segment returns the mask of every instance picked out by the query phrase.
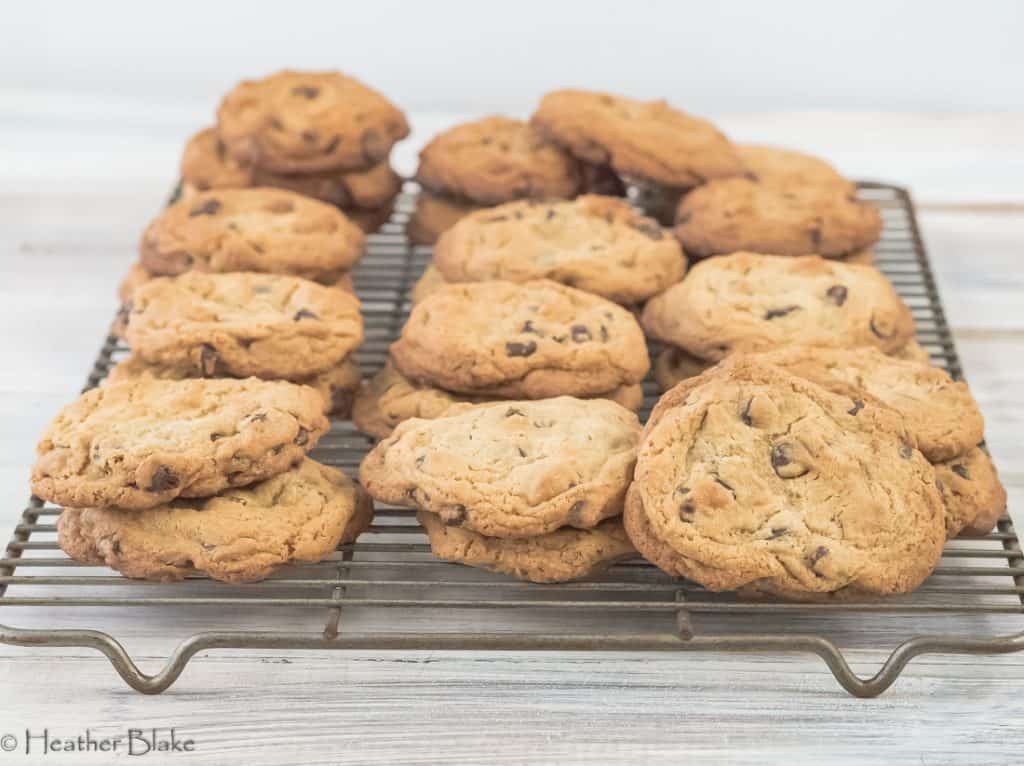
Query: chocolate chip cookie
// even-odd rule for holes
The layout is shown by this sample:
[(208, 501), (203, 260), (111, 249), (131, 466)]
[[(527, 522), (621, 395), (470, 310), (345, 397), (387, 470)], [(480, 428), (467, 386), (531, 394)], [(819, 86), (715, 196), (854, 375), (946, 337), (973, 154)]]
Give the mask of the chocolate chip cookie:
[(105, 565), (130, 577), (173, 582), (201, 572), (216, 580), (237, 583), (263, 580), (281, 566), (295, 562), (318, 562), (331, 554), (339, 544), (353, 542), (369, 525), (373, 515), (372, 503), (360, 488), (339, 471), (306, 458), (296, 468), (242, 489), (226, 489), (217, 495), (132, 511), (93, 508), (64, 510), (58, 521), (58, 543), (70, 557), (89, 565)]
[(489, 206), (518, 199), (570, 198), (581, 190), (582, 173), (579, 163), (569, 154), (548, 140), (535, 128), (526, 122), (502, 116), (491, 116), (458, 125), (434, 137), (420, 153), (416, 181), (433, 192)]
[(859, 200), (848, 187), (837, 184), (814, 185), (762, 183), (743, 178), (731, 178), (713, 181), (684, 195), (677, 211), (675, 232), (687, 253), (703, 257), (746, 250), (783, 255), (817, 254), (829, 257), (843, 256), (872, 246), (879, 240), (882, 227), (881, 216), (875, 206)]
[(207, 377), (220, 376), (302, 379), (336, 366), (363, 341), (363, 325), (358, 301), (352, 294), (294, 277), (254, 273), (210, 274), (191, 272), (172, 279), (157, 279), (139, 288), (134, 297), (126, 337), (135, 354), (147, 362), (164, 365), (188, 365)]
[(546, 94), (530, 121), (542, 132), (580, 158), (591, 163), (608, 165), (620, 175), (630, 179), (646, 180), (677, 188), (690, 188), (712, 179), (740, 175), (745, 171), (742, 163), (729, 140), (709, 122), (673, 108), (663, 101), (644, 101), (597, 92), (577, 90), (560, 90)]
[(914, 326), (910, 310), (881, 271), (870, 267), (840, 263), (815, 256), (789, 257), (742, 252), (703, 261), (694, 266), (684, 280), (648, 302), (641, 318), (647, 333), (703, 359), (718, 360), (733, 351), (769, 350), (784, 345), (806, 345), (875, 346), (888, 353), (901, 349), (913, 338)]
[(116, 507), (134, 510), (155, 507), (179, 497), (205, 497), (230, 487), (243, 486), (281, 473), (311, 450), (328, 426), (321, 396), (313, 389), (285, 382), (222, 379), (173, 381), (147, 380), (116, 384), (88, 391), (58, 414), (48, 427), (37, 446), (37, 459), (32, 472), (32, 493), (45, 500), (70, 507)]
[(939, 562), (945, 537), (944, 510), (931, 465), (917, 449), (898, 412), (873, 399), (858, 402), (773, 367), (746, 360), (729, 361), (662, 396), (645, 428), (625, 512), (626, 529), (640, 553), (670, 574), (687, 577), (714, 591), (741, 589), (803, 599), (838, 593), (884, 595), (914, 590)]
[(750, 180), (763, 184), (778, 184), (808, 186), (835, 186), (854, 191), (856, 186), (843, 176), (828, 162), (820, 158), (793, 150), (780, 147), (748, 144), (737, 144), (736, 150), (746, 170), (746, 177)]
[[(353, 421), (359, 430), (377, 438), (386, 438), (400, 422), (413, 418), (431, 419), (441, 416), (451, 405), (459, 403), (480, 403), (494, 400), (487, 397), (456, 394), (443, 389), (410, 380), (400, 373), (389, 360), (381, 370), (358, 389), (352, 409)], [(599, 398), (609, 399), (635, 412), (643, 404), (643, 390), (639, 384), (620, 386)]]
[(945, 519), (947, 534), (951, 538), (959, 534), (965, 536), (982, 536), (988, 534), (1006, 509), (1007, 495), (992, 461), (988, 454), (979, 447), (973, 447), (962, 454), (934, 466), (938, 484), (946, 509)]
[(485, 206), (433, 194), (427, 191), (421, 191), (417, 196), (414, 210), (406, 225), (406, 235), (412, 243), (422, 245), (433, 245), (442, 233), (454, 225), (457, 221), (475, 211), (485, 209)]
[(364, 254), (365, 234), (334, 206), (289, 191), (263, 188), (225, 189), (204, 192), (170, 206), (147, 227), (140, 243), (140, 261), (153, 274), (171, 276), (189, 271), (222, 272), (248, 271), (286, 274), (329, 282), (335, 280)]
[[(349, 417), (356, 392), (361, 382), (360, 367), (351, 355), (346, 357), (339, 364), (313, 376), (293, 382), (308, 386), (318, 391), (324, 399), (325, 412), (339, 418)], [(133, 355), (120, 362), (111, 369), (106, 379), (108, 383), (118, 383), (139, 380), (182, 380), (206, 377), (201, 367), (186, 363), (163, 365), (150, 363), (137, 356)]]
[(640, 214), (624, 200), (587, 194), (572, 201), (556, 202), (517, 201), (467, 215), (440, 237), (434, 249), (434, 264), (448, 282), (477, 282), (500, 279), (515, 282), (548, 279), (602, 296), (623, 305), (636, 305), (682, 279), (687, 263), (678, 243), (653, 220)]
[(420, 511), (416, 517), (428, 534), (432, 552), (438, 558), (509, 575), (521, 580), (539, 583), (558, 583), (586, 578), (599, 573), (616, 562), (633, 556), (637, 553), (626, 535), (620, 518), (607, 519), (591, 529), (564, 528), (539, 536), (511, 538), (490, 538), (461, 527), (448, 525), (436, 514)]
[(415, 306), (391, 352), (396, 367), (407, 377), (457, 392), (494, 397), (538, 399), (558, 395), (600, 396), (619, 387), (639, 383), (648, 371), (649, 361), (642, 331), (630, 312), (603, 298), (543, 279), (519, 284), (501, 281), (447, 285)]
[(402, 423), (367, 455), (360, 468), (360, 482), (375, 499), (437, 514), (446, 525), (463, 527), (486, 536), (512, 538), (547, 534), (565, 525), (589, 530), (603, 520), (621, 513), (624, 493), (631, 479), (640, 427), (635, 414), (609, 401), (561, 397), (537, 401), (506, 401), (490, 404), (456, 405), (434, 420), (413, 419)]
[(903, 416), (918, 448), (931, 463), (947, 460), (969, 450), (984, 437), (984, 419), (966, 384), (961, 381), (953, 381), (945, 371), (925, 363), (897, 359), (870, 347), (852, 349), (793, 346), (755, 355), (757, 362), (771, 364), (830, 389), (859, 390), (887, 404)]
[(299, 173), (366, 169), (387, 159), (393, 144), (409, 135), (409, 127), (404, 114), (381, 94), (355, 79), (336, 72), (311, 72), (283, 71), (258, 80), (243, 81), (225, 96), (217, 112), (219, 134), (230, 154), (240, 162), (280, 173)]

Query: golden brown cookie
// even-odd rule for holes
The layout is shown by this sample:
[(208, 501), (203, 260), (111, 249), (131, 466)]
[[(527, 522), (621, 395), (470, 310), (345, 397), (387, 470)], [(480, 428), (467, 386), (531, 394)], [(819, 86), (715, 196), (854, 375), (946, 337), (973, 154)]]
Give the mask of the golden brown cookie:
[(592, 529), (563, 528), (544, 535), (514, 538), (491, 538), (461, 527), (447, 525), (435, 514), (419, 511), (416, 518), (427, 532), (433, 554), (438, 558), (509, 575), (525, 581), (541, 583), (556, 583), (582, 579), (598, 574), (616, 562), (636, 555), (636, 551), (626, 535), (620, 518), (607, 519)]
[(934, 465), (936, 475), (946, 510), (945, 520), (947, 535), (952, 538), (959, 534), (967, 537), (987, 535), (1006, 510), (1007, 495), (990, 456), (981, 447), (972, 447), (963, 454)]
[(421, 152), (416, 180), (432, 192), (485, 205), (492, 205), (519, 199), (569, 198), (579, 193), (582, 182), (582, 173), (578, 162), (569, 154), (548, 140), (527, 122), (501, 116), (491, 116), (458, 125), (434, 137)]
[(877, 595), (901, 593), (915, 589), (938, 564), (945, 538), (944, 511), (931, 465), (915, 447), (900, 415), (877, 400), (855, 401), (773, 367), (738, 359), (681, 384), (662, 397), (645, 428), (625, 512), (626, 530), (641, 553), (669, 574), (690, 578), (712, 591), (741, 589), (807, 600), (838, 592)]
[(719, 360), (734, 351), (770, 350), (783, 345), (804, 345), (875, 346), (888, 353), (901, 349), (913, 338), (914, 328), (911, 312), (885, 276), (872, 267), (845, 264), (815, 256), (791, 257), (742, 252), (698, 262), (684, 280), (648, 302), (641, 317), (645, 330), (655, 338), (681, 348), (700, 359)]
[(231, 488), (211, 497), (194, 499), (137, 511), (90, 508), (65, 510), (58, 520), (58, 543), (71, 558), (90, 565), (105, 565), (130, 577), (173, 582), (201, 572), (220, 581), (237, 583), (263, 580), (284, 564), (317, 562), (329, 556), (340, 544), (353, 542), (369, 525), (373, 515), (372, 503), (362, 489), (339, 471), (306, 458), (297, 467), (243, 489)]
[(571, 201), (551, 202), (520, 201), (508, 203), (466, 216), (441, 236), (434, 249), (433, 262), (446, 281), (454, 283), (499, 280), (520, 282), (545, 278), (598, 295), (623, 305), (636, 305), (682, 279), (687, 262), (677, 242), (653, 220), (643, 216), (625, 200), (587, 194)]
[(365, 248), (365, 234), (335, 207), (288, 191), (262, 188), (227, 189), (205, 192), (170, 206), (147, 227), (140, 243), (140, 261), (153, 274), (171, 276), (193, 270), (218, 273), (244, 271), (286, 274), (324, 281), (335, 280), (362, 256)]
[(744, 168), (732, 144), (711, 123), (673, 108), (663, 101), (648, 102), (596, 92), (577, 90), (560, 90), (546, 94), (530, 121), (544, 133), (578, 157), (591, 163), (608, 165), (622, 177), (651, 181), (675, 188), (689, 188), (713, 179), (743, 174)]
[(191, 272), (177, 277), (154, 280), (138, 289), (134, 297), (126, 337), (135, 354), (150, 363), (175, 366), (186, 365), (198, 370), (204, 377), (221, 376), (302, 379), (336, 366), (363, 341), (363, 324), (358, 300), (352, 294), (295, 277), (250, 273), (214, 274)]
[(415, 306), (391, 352), (396, 367), (409, 378), (458, 392), (484, 396), (534, 399), (560, 395), (587, 396), (601, 395), (621, 386), (639, 383), (648, 371), (649, 361), (643, 335), (632, 313), (600, 297), (546, 280), (518, 284), (501, 281), (447, 285)]
[(230, 487), (243, 486), (281, 473), (311, 450), (328, 427), (320, 394), (307, 387), (281, 381), (225, 380), (142, 380), (94, 388), (60, 411), (39, 440), (31, 490), (38, 498), (69, 507), (115, 507), (131, 509), (151, 508), (179, 497), (205, 497)]
[(355, 79), (336, 72), (302, 72), (285, 70), (259, 80), (243, 81), (225, 96), (217, 112), (219, 135), (232, 156), (242, 163), (281, 173), (301, 173), (366, 169), (386, 160), (394, 143), (408, 135), (409, 127), (403, 113), (382, 95)]
[(455, 224), (458, 220), (475, 211), (485, 209), (485, 206), (436, 195), (424, 190), (417, 195), (414, 210), (406, 225), (406, 235), (412, 243), (422, 245), (433, 245), (442, 233)]
[(635, 414), (611, 402), (558, 397), (553, 399), (455, 405), (434, 420), (408, 419), (374, 447), (360, 466), (360, 482), (375, 499), (437, 514), (443, 522), (492, 537), (514, 538), (547, 534), (565, 525), (587, 529), (621, 512), (624, 494), (631, 479), (640, 427)]
[(871, 247), (879, 240), (882, 227), (881, 216), (875, 206), (858, 200), (848, 187), (837, 185), (764, 184), (741, 177), (713, 181), (683, 196), (677, 211), (675, 232), (686, 252), (702, 257), (747, 250), (782, 255), (798, 255), (817, 254), (829, 257), (838, 257)]

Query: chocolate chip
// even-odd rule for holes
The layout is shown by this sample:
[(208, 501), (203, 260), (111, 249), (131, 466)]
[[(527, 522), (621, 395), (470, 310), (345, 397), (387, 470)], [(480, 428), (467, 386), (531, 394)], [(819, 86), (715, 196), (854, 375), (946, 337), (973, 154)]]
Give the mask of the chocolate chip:
[(770, 532), (768, 539), (777, 539), (789, 533), (789, 529), (786, 527), (773, 527)]
[(521, 329), (521, 333), (533, 334), (542, 337), (544, 333), (534, 327), (532, 320), (526, 320), (523, 325)]
[(201, 347), (200, 351), (199, 364), (200, 372), (202, 377), (215, 377), (217, 364), (219, 360), (219, 354), (214, 346), (204, 343)]
[(601, 324), (600, 329), (600, 334), (602, 342), (606, 342), (609, 340), (610, 336), (606, 326)]
[(467, 516), (467, 508), (463, 505), (459, 504), (450, 508), (440, 509), (439, 515), (446, 526), (459, 526), (464, 523)]
[(848, 414), (855, 416), (865, 407), (864, 402), (860, 400), (853, 400), (854, 405), (849, 411), (848, 409)]
[(209, 199), (192, 208), (189, 213), (189, 217), (195, 217), (205, 215), (214, 215), (220, 211), (222, 204), (218, 199)]
[(899, 454), (901, 458), (906, 459), (910, 459), (913, 454), (913, 448), (909, 443), (903, 442), (900, 446), (899, 450)]
[(675, 493), (682, 495), (688, 494), (692, 490), (687, 486), (680, 486), (676, 488)]
[(158, 466), (151, 479), (146, 491), (153, 492), (161, 492), (175, 488), (180, 484), (180, 479), (170, 467), (165, 465)]
[(820, 247), (822, 240), (822, 233), (820, 227), (814, 227), (809, 231), (810, 238), (813, 245), (816, 248)]
[(557, 336), (552, 336), (552, 340), (560, 344), (562, 344), (567, 340), (568, 336), (564, 335), (555, 335)]
[(210, 434), (210, 438), (211, 442), (214, 442), (222, 438), (225, 435), (218, 433), (215, 432)]
[(517, 447), (517, 450), (520, 457), (524, 458), (528, 455), (527, 454), (521, 447)]
[(826, 295), (829, 300), (837, 306), (842, 306), (846, 301), (848, 293), (848, 289), (843, 285), (837, 284), (828, 288)]
[(794, 445), (789, 443), (780, 443), (772, 447), (770, 458), (773, 469), (780, 478), (786, 479), (797, 478), (804, 475), (809, 471), (809, 467), (798, 460), (796, 456), (796, 449)]
[(549, 208), (545, 216), (545, 221), (549, 221), (556, 217), (556, 210)]
[(296, 86), (292, 88), (292, 92), (294, 95), (298, 95), (310, 100), (315, 99), (319, 93), (319, 88), (314, 86)]
[(653, 240), (661, 240), (664, 236), (662, 229), (655, 222), (645, 219), (630, 224), (633, 228)]
[(314, 143), (318, 141), (319, 137), (319, 133), (314, 130), (303, 130), (300, 135), (302, 139), (308, 143)]
[(218, 138), (215, 143), (215, 151), (217, 156), (219, 160), (224, 160), (226, 156), (226, 147), (223, 141)]
[(970, 479), (969, 471), (968, 471), (967, 467), (961, 464), (955, 464), (951, 466), (951, 470), (959, 476), (965, 479)]
[(741, 414), (741, 418), (744, 424), (751, 427), (754, 427), (753, 419), (751, 415), (752, 398), (749, 398)]
[(120, 541), (115, 539), (113, 542), (111, 549), (114, 555), (119, 555), (121, 552), (121, 548)]
[(533, 354), (536, 350), (536, 344), (533, 340), (526, 343), (507, 342), (505, 346), (507, 355), (511, 357), (527, 357)]
[(579, 343), (586, 342), (592, 340), (592, 336), (590, 330), (585, 325), (575, 324), (570, 327), (572, 341)]
[(419, 454), (414, 460), (414, 464), (416, 468), (422, 468), (425, 462), (426, 456), (423, 454)]
[(270, 121), (271, 127), (279, 131), (284, 129), (283, 124), (278, 117), (273, 117)]
[(309, 432), (307, 429), (300, 427), (296, 436), (293, 441), (296, 446), (302, 446), (306, 445), (309, 441)]
[(336, 135), (323, 147), (323, 153), (328, 154), (332, 153), (337, 148), (340, 143), (341, 139), (340, 135)]
[(679, 507), (679, 517), (681, 521), (688, 523), (692, 523), (695, 512), (695, 507), (691, 502), (687, 502)]
[(511, 407), (506, 410), (505, 417), (511, 417), (516, 416), (525, 417), (525, 413), (521, 410), (517, 408)]
[[(816, 564), (823, 558), (828, 555), (829, 551), (825, 546), (818, 546), (810, 555), (808, 558), (808, 565), (813, 571)], [(820, 574), (815, 571), (816, 574)]]
[(271, 452), (276, 455), (282, 452), (286, 445), (284, 444), (279, 444), (272, 447)]
[(296, 312), (293, 318), (294, 321), (299, 321), (305, 318), (312, 319), (319, 319), (317, 314), (305, 308), (302, 308)]
[(497, 215), (482, 219), (482, 223), (486, 223), (503, 222), (508, 220), (508, 217), (503, 215)]
[(759, 178), (756, 173), (755, 173), (749, 171), (744, 174), (744, 178), (753, 182), (758, 182)]
[(266, 421), (268, 416), (265, 412), (258, 412), (248, 416), (248, 419), (252, 422), (262, 422)]
[(794, 305), (788, 306), (776, 309), (768, 309), (763, 317), (767, 320), (771, 320), (776, 318), (783, 317), (801, 308), (800, 306)]

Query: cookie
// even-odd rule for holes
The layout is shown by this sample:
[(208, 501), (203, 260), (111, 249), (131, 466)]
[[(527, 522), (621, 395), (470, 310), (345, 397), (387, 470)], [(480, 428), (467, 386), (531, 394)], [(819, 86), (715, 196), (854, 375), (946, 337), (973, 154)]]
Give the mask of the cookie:
[(873, 267), (844, 264), (814, 256), (790, 257), (741, 252), (700, 262), (693, 267), (687, 277), (647, 303), (642, 316), (643, 327), (652, 337), (679, 347), (700, 358), (717, 361), (733, 351), (769, 350), (784, 345), (804, 345), (875, 346), (888, 353), (902, 349), (914, 336), (913, 316), (886, 277)]
[(945, 371), (925, 363), (896, 359), (870, 347), (850, 349), (794, 346), (755, 355), (757, 362), (774, 365), (830, 389), (859, 390), (887, 404), (903, 416), (919, 450), (932, 462), (948, 460), (970, 449), (984, 437), (984, 423), (982, 415), (966, 384), (961, 381), (954, 382)]
[(351, 210), (374, 210), (389, 205), (401, 190), (402, 180), (386, 160), (366, 170), (341, 173), (282, 174), (258, 168), (252, 170), (253, 186), (285, 189), (335, 205), (347, 213)]
[(855, 191), (855, 185), (844, 177), (828, 162), (817, 157), (789, 149), (779, 147), (747, 144), (738, 144), (735, 148), (745, 169), (747, 178), (762, 184), (776, 184), (808, 186), (834, 186), (843, 188), (849, 191)]
[(564, 150), (552, 143), (527, 122), (501, 116), (491, 116), (458, 125), (434, 137), (420, 153), (416, 180), (425, 188), (435, 193), (462, 199), (485, 205), (492, 205), (519, 199), (570, 198), (579, 192), (582, 184), (582, 173), (578, 162)]
[(227, 189), (205, 192), (170, 206), (146, 228), (140, 244), (140, 261), (153, 274), (171, 276), (192, 270), (217, 273), (243, 271), (287, 274), (325, 281), (336, 279), (362, 256), (365, 248), (365, 235), (334, 206), (284, 190), (255, 188), (251, 189)]
[(433, 245), (441, 234), (462, 218), (475, 211), (486, 207), (433, 194), (427, 191), (421, 191), (417, 196), (413, 212), (406, 224), (406, 235), (412, 243), (422, 245)]
[(540, 583), (559, 583), (586, 578), (599, 573), (618, 561), (634, 556), (636, 552), (625, 533), (621, 518), (607, 519), (591, 529), (563, 528), (541, 536), (510, 538), (490, 538), (464, 528), (447, 525), (435, 514), (419, 511), (416, 518), (427, 532), (432, 552), (438, 558), (512, 576), (525, 581)]
[(89, 565), (105, 565), (129, 577), (175, 582), (198, 572), (220, 581), (236, 583), (263, 580), (281, 566), (296, 562), (317, 562), (329, 556), (339, 545), (354, 541), (369, 525), (373, 515), (372, 503), (360, 488), (339, 471), (306, 458), (296, 468), (242, 489), (228, 489), (212, 497), (181, 501), (137, 511), (90, 508), (65, 510), (58, 519), (58, 544), (72, 558)]
[(230, 189), (247, 188), (254, 185), (251, 169), (243, 165), (228, 153), (215, 128), (210, 127), (201, 130), (190, 138), (186, 144), (180, 165), (181, 191), (183, 198), (191, 198), (201, 192), (216, 189)]
[(426, 268), (411, 290), (410, 298), (413, 305), (422, 301), (427, 297), (445, 286), (449, 284), (438, 269), (433, 264), (429, 264)]
[(45, 431), (37, 446), (37, 459), (32, 472), (32, 492), (41, 499), (69, 507), (113, 507), (139, 509), (155, 507), (179, 497), (200, 497), (265, 479), (284, 471), (313, 447), (328, 427), (321, 396), (310, 388), (285, 382), (226, 380), (145, 380), (111, 385), (89, 391), (61, 411)]
[(409, 135), (409, 126), (403, 113), (382, 95), (355, 79), (336, 72), (299, 72), (286, 70), (258, 80), (243, 81), (225, 96), (217, 112), (219, 134), (232, 157), (243, 163), (279, 173), (301, 173), (366, 169), (386, 160), (394, 143)]
[(631, 313), (605, 299), (546, 280), (518, 284), (501, 281), (448, 285), (417, 304), (390, 351), (396, 366), (406, 377), (457, 392), (493, 397), (536, 399), (561, 395), (586, 396), (601, 395), (621, 386), (639, 383), (648, 371), (649, 361), (642, 331)]
[[(377, 438), (386, 438), (399, 423), (412, 418), (433, 419), (440, 416), (453, 404), (464, 403), (480, 403), (494, 400), (486, 397), (462, 395), (410, 380), (401, 374), (389, 360), (381, 370), (358, 389), (352, 409), (353, 420), (358, 430)], [(641, 385), (635, 384), (617, 388), (598, 398), (609, 399), (630, 410), (637, 411), (643, 405), (643, 391)]]
[(546, 94), (530, 121), (542, 132), (580, 158), (591, 163), (608, 165), (621, 176), (654, 182), (675, 188), (690, 188), (712, 179), (740, 175), (744, 169), (735, 149), (728, 139), (709, 122), (673, 108), (663, 101), (644, 101), (596, 92), (577, 90), (560, 90)]
[[(308, 386), (318, 391), (324, 399), (324, 412), (339, 418), (349, 417), (356, 392), (361, 382), (361, 373), (357, 362), (350, 354), (337, 365), (313, 376), (293, 382)], [(115, 365), (109, 372), (106, 379), (110, 384), (141, 380), (183, 380), (204, 377), (202, 369), (187, 363), (168, 365), (151, 364), (140, 357), (133, 355)]]
[(433, 263), (449, 283), (500, 280), (518, 282), (547, 278), (598, 295), (623, 305), (635, 305), (663, 291), (683, 277), (687, 262), (677, 242), (653, 220), (642, 215), (624, 200), (586, 194), (572, 201), (554, 202), (517, 201), (466, 216), (441, 236), (434, 249)]
[(436, 514), (446, 525), (462, 527), (489, 537), (512, 538), (547, 534), (566, 525), (586, 530), (621, 512), (624, 494), (631, 479), (640, 427), (635, 414), (609, 401), (559, 397), (540, 401), (510, 401), (473, 405), (456, 405), (434, 420), (412, 419), (400, 424), (365, 457), (360, 469), (360, 482), (375, 499)]
[(250, 273), (210, 274), (191, 272), (175, 278), (154, 280), (140, 288), (133, 299), (126, 337), (135, 354), (147, 362), (164, 365), (190, 365), (206, 377), (221, 376), (301, 379), (334, 367), (363, 341), (363, 324), (358, 300), (352, 294), (293, 277)]
[(655, 380), (663, 391), (667, 391), (682, 381), (699, 375), (715, 364), (693, 356), (684, 350), (676, 347), (666, 347), (655, 357), (652, 367), (652, 373)]
[(871, 247), (879, 240), (882, 228), (881, 216), (875, 206), (858, 200), (850, 189), (841, 185), (764, 184), (740, 177), (712, 181), (682, 197), (677, 211), (675, 233), (687, 253), (702, 257), (746, 250), (790, 256), (817, 254), (829, 257), (841, 256)]
[(738, 359), (672, 389), (657, 405), (644, 431), (625, 512), (626, 530), (641, 553), (668, 573), (692, 579), (712, 591), (741, 589), (803, 599), (838, 593), (884, 595), (913, 591), (939, 562), (945, 537), (944, 510), (931, 465), (916, 448), (900, 414), (874, 399), (857, 402), (774, 367)]
[(965, 536), (983, 536), (989, 533), (1006, 510), (1007, 496), (1005, 489), (999, 479), (997, 471), (989, 455), (981, 447), (973, 447), (962, 454), (944, 462), (934, 464), (935, 473), (946, 510), (945, 519), (947, 535), (951, 538), (959, 534)]

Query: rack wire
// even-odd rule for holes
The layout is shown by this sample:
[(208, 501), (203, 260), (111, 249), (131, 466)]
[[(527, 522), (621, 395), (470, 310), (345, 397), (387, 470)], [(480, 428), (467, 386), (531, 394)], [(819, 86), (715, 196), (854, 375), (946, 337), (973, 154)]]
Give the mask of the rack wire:
[[(31, 498), (0, 562), (0, 642), (23, 646), (91, 647), (106, 655), (122, 678), (135, 690), (153, 694), (167, 690), (197, 651), (233, 648), (264, 650), (559, 650), (803, 652), (819, 655), (850, 694), (870, 698), (889, 688), (912, 657), (927, 653), (1000, 653), (1024, 650), (1024, 555), (1010, 517), (1003, 517), (993, 532), (982, 538), (951, 541), (937, 570), (916, 593), (877, 602), (800, 604), (773, 600), (745, 601), (667, 576), (640, 559), (625, 561), (593, 580), (555, 585), (529, 584), (434, 559), (411, 511), (380, 506), (372, 527), (354, 544), (342, 546), (325, 562), (286, 569), (267, 581), (237, 587), (196, 576), (177, 584), (136, 581), (70, 560), (57, 547), (55, 522), (62, 510)], [(919, 340), (935, 363), (959, 378), (962, 372), (907, 191), (879, 183), (861, 183), (860, 194), (880, 207), (885, 229), (876, 250), (877, 263), (912, 308)], [(354, 273), (357, 291), (363, 303), (367, 339), (358, 356), (365, 376), (379, 370), (410, 309), (410, 290), (430, 258), (430, 248), (410, 246), (403, 229), (415, 201), (415, 187), (410, 185), (398, 200), (393, 219), (369, 239), (369, 252)], [(185, 636), (155, 675), (143, 673), (114, 635), (94, 628), (90, 616), (153, 615), (155, 610), (201, 625), (204, 630)], [(889, 629), (902, 639), (876, 674), (862, 679), (850, 668), (836, 641), (856, 644), (866, 613), (893, 622)], [(335, 421), (312, 456), (354, 475), (371, 442), (346, 421)], [(94, 387), (128, 350), (113, 336), (105, 339), (85, 387)], [(656, 385), (647, 381), (644, 416), (658, 397)], [(10, 627), (27, 610), (35, 627)], [(912, 638), (923, 620), (932, 628)], [(447, 631), (445, 625), (470, 626)]]

